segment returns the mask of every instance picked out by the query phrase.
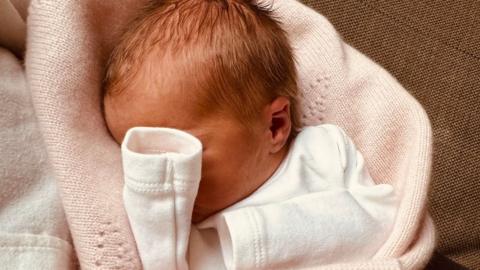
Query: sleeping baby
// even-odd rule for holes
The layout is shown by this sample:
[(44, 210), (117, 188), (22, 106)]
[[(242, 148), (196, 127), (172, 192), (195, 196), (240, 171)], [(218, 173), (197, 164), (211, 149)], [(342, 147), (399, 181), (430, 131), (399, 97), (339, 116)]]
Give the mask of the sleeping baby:
[(387, 240), (396, 214), (396, 204), (392, 186), (375, 183), (368, 174), (363, 158), (345, 132), (337, 126), (327, 124), (305, 127), (300, 127), (297, 77), (293, 52), (286, 35), (268, 7), (245, 0), (167, 0), (151, 2), (125, 33), (111, 55), (105, 81), (104, 106), (105, 119), (112, 135), (121, 146), (125, 181), (123, 199), (144, 269), (297, 269), (372, 258)]

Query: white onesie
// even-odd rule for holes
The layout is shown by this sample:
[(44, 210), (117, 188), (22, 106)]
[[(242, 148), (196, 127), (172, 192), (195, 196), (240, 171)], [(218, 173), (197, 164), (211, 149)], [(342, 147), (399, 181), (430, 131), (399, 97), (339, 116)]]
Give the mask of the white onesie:
[(396, 204), (392, 186), (385, 184), (375, 185), (365, 167), (363, 158), (351, 141), (339, 127), (332, 125), (320, 125), (303, 129), (293, 142), (287, 155), (273, 175), (258, 189), (248, 197), (219, 212), (196, 225), (191, 225), (191, 215), (201, 173), (201, 143), (193, 136), (181, 131), (167, 128), (135, 127), (128, 131), (122, 144), (122, 153), (125, 178), (124, 202), (144, 269), (295, 269), (371, 258), (386, 240), (393, 225), (396, 212)]

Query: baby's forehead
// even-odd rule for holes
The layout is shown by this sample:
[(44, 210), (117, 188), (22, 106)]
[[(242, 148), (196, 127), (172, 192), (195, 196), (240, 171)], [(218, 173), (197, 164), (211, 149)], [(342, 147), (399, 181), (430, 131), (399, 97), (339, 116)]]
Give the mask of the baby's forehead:
[(107, 121), (110, 129), (114, 129), (118, 138), (122, 138), (128, 129), (132, 127), (139, 126), (167, 127), (185, 130), (194, 123), (201, 121), (200, 115), (194, 110), (190, 100), (175, 98), (173, 94), (162, 95), (164, 96), (145, 94), (149, 91), (131, 91), (122, 93), (113, 97), (107, 97), (105, 100), (105, 112)]
[[(193, 99), (182, 97), (174, 91), (170, 91), (162, 94), (152, 95), (143, 89), (140, 91), (129, 91), (129, 95), (119, 95), (113, 98), (109, 98), (106, 106), (107, 110), (109, 126), (118, 142), (121, 142), (123, 137), (129, 129), (136, 126), (159, 127), (165, 127), (179, 129), (190, 133), (200, 139), (204, 142), (213, 136), (212, 133), (222, 133), (225, 128), (224, 123), (237, 126), (243, 126), (243, 123), (227, 112), (223, 112), (215, 110), (211, 107), (206, 109), (211, 110), (210, 114), (200, 110)], [(244, 130), (250, 130), (245, 127)]]
[(162, 79), (154, 78), (140, 74), (138, 75), (143, 78), (139, 79), (116, 98), (117, 102), (126, 110), (144, 111), (156, 115), (155, 111), (162, 115), (187, 115), (191, 118), (196, 118), (202, 114), (198, 104), (202, 97), (200, 91), (192, 87), (187, 89), (182, 87), (182, 83), (171, 77)]

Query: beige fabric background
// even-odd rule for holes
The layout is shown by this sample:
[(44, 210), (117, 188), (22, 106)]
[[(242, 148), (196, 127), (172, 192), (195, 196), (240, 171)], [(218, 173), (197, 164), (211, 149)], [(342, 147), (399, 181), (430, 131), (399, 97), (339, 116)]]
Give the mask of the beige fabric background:
[(473, 269), (480, 269), (480, 96), (480, 1), (470, 0), (457, 1), (453, 0), (437, 1), (413, 0), (304, 0), (304, 2), (328, 17), (346, 41), (378, 62), (393, 74), (421, 103), (426, 109), (432, 122), (434, 133), (434, 159), (431, 192), (429, 199), (430, 209), (438, 231), (438, 251), (458, 262)]

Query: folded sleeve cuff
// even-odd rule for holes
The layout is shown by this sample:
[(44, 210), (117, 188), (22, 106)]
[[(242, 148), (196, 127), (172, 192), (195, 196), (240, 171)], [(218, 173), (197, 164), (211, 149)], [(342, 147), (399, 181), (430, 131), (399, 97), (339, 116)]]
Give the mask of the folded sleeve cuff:
[(137, 187), (144, 187), (152, 188), (175, 184), (185, 185), (198, 183), (201, 175), (201, 164), (202, 144), (197, 138), (185, 132), (179, 130), (168, 128), (146, 127), (135, 127), (128, 130), (121, 146), (123, 166), (126, 184), (131, 184)]
[(224, 261), (228, 269), (232, 269), (236, 267), (238, 269), (255, 269), (265, 267), (266, 263), (265, 240), (265, 233), (259, 219), (257, 212), (250, 208), (246, 208), (237, 211), (233, 211), (222, 214), (217, 224), (220, 242), (221, 242)]

